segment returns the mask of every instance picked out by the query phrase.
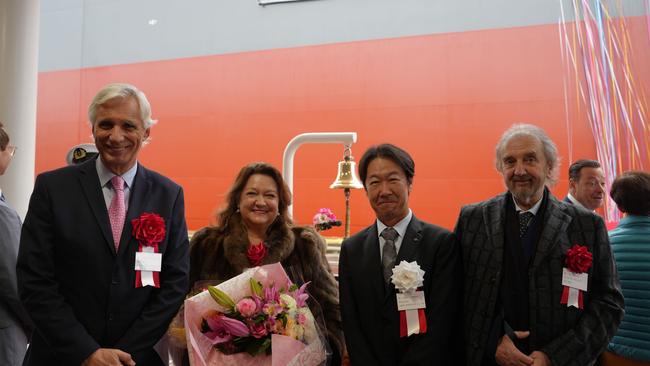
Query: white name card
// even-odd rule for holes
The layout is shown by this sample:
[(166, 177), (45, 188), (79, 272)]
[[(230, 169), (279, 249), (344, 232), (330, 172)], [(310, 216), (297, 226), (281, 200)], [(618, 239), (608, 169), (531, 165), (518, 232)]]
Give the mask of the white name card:
[(426, 307), (426, 304), (424, 295), (424, 291), (416, 291), (411, 293), (397, 293), (397, 305), (399, 311), (406, 310), (411, 310), (422, 309)]
[(584, 291), (587, 291), (588, 283), (588, 273), (576, 273), (572, 272), (566, 268), (563, 268), (562, 285), (577, 289)]
[(136, 252), (135, 263), (135, 270), (146, 271), (160, 272), (161, 270), (162, 254), (160, 253), (140, 252)]

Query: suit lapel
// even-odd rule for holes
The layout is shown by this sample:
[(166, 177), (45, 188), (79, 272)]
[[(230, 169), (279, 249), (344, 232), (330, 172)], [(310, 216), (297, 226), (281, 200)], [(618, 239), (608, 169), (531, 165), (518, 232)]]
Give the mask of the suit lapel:
[(535, 254), (533, 265), (534, 268), (538, 267), (543, 260), (553, 249), (558, 243), (558, 237), (560, 233), (566, 232), (566, 229), (572, 220), (571, 216), (565, 213), (562, 204), (558, 201), (549, 193), (547, 206), (544, 218), (542, 231)]
[(397, 256), (395, 265), (399, 264), (403, 260), (410, 261), (414, 260), (417, 253), (418, 245), (422, 238), (422, 225), (420, 221), (413, 215), (412, 218), (408, 226), (403, 239), (401, 243), (399, 252)]
[(123, 253), (130, 244), (131, 240), (135, 240), (132, 235), (132, 226), (131, 221), (143, 213), (146, 208), (146, 204), (148, 201), (148, 195), (150, 191), (151, 182), (148, 178), (147, 170), (139, 163), (136, 174), (132, 185), (129, 200), (129, 205), (123, 230), (122, 232), (118, 254)]
[[(381, 257), (379, 251), (379, 243), (376, 222), (367, 229), (367, 234), (363, 243), (363, 250), (362, 252), (364, 256), (360, 270), (360, 275), (369, 279), (371, 288), (374, 294), (374, 298), (378, 300), (383, 298), (385, 293), (381, 261)], [(374, 303), (375, 299), (370, 301)]]
[(105, 200), (102, 191), (101, 183), (100, 183), (95, 166), (95, 158), (92, 161), (81, 165), (79, 178), (82, 189), (89, 204), (101, 229), (103, 235), (111, 253), (115, 254), (115, 249)]
[(503, 258), (503, 250), (505, 243), (505, 229), (506, 199), (511, 199), (508, 194), (503, 194), (490, 201), (483, 209), (483, 218), (485, 225), (486, 234), (496, 258)]

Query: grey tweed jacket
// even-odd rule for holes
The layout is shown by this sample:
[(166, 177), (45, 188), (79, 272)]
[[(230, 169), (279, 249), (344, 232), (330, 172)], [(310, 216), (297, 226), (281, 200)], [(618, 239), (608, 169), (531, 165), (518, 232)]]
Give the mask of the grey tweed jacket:
[[(616, 331), (624, 313), (624, 305), (617, 272), (609, 244), (607, 232), (602, 219), (593, 213), (559, 201), (549, 194), (548, 204), (544, 215), (542, 232), (528, 272), (529, 294), (529, 317), (530, 331), (529, 342), (531, 349), (543, 351), (554, 365), (593, 365)], [(465, 353), (467, 365), (481, 365), (492, 321), (498, 308), (498, 300), (504, 251), (505, 231), (505, 202), (512, 196), (506, 193), (489, 200), (462, 207), (455, 231), (461, 245), (464, 271), (464, 323)], [(580, 310), (560, 303), (563, 288), (561, 281), (566, 253), (575, 244), (587, 246), (593, 257), (593, 264), (589, 271), (588, 290), (584, 297), (584, 309)]]

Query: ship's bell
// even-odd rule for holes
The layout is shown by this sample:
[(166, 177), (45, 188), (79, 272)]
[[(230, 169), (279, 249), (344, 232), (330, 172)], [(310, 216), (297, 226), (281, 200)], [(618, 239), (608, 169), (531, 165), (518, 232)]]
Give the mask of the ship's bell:
[(343, 160), (338, 163), (338, 172), (337, 176), (335, 180), (328, 188), (335, 189), (356, 189), (363, 188), (363, 185), (360, 181), (356, 174), (356, 162), (353, 161), (351, 156), (345, 156), (344, 160)]

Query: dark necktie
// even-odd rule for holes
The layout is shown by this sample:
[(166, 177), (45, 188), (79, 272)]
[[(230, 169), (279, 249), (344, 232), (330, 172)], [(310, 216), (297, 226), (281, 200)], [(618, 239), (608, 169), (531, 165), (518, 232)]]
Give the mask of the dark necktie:
[(399, 235), (397, 231), (393, 227), (389, 227), (382, 230), (381, 237), (385, 240), (382, 252), (382, 264), (384, 279), (386, 283), (389, 283), (392, 275), (392, 270), (394, 266), (397, 255), (395, 241)]
[(527, 230), (528, 226), (530, 222), (533, 218), (534, 214), (530, 212), (520, 212), (519, 215), (519, 230), (520, 238), (523, 237)]

